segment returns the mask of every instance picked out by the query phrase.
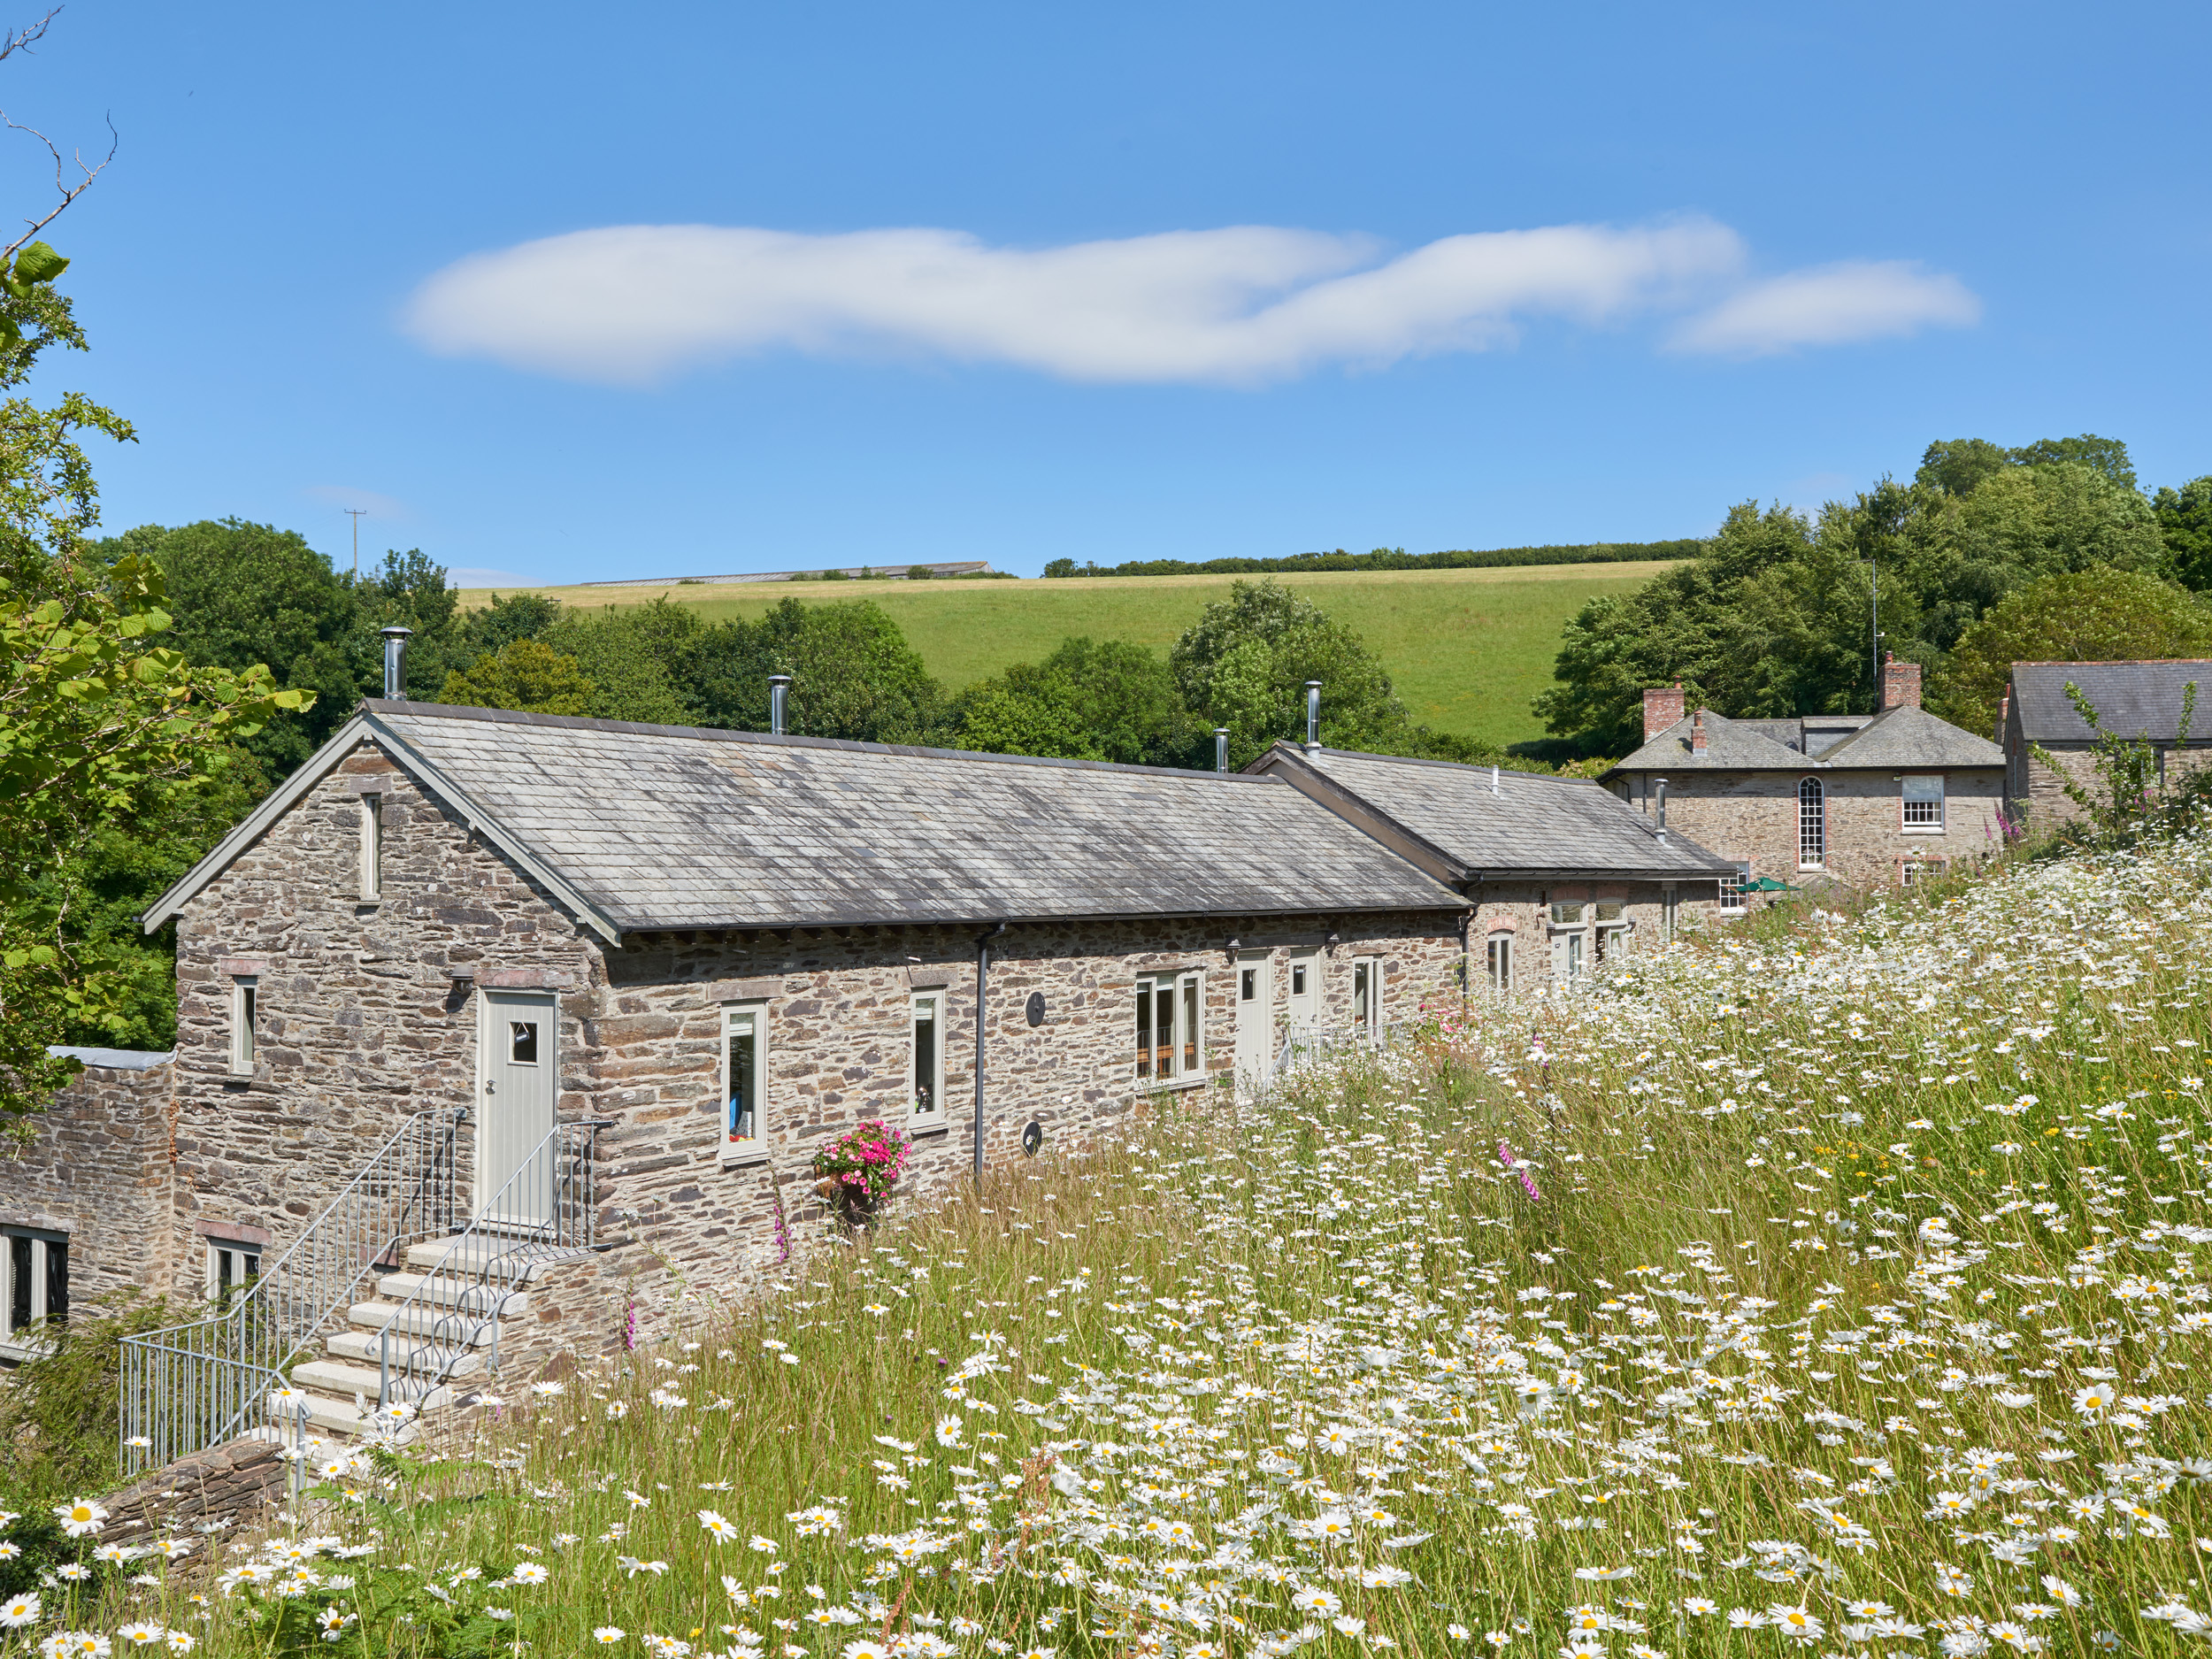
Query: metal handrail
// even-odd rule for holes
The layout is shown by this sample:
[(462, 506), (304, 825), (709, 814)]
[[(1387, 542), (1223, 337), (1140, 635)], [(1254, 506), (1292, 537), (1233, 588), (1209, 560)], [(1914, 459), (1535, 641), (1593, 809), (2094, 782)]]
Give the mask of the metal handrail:
[[(596, 1247), (595, 1158), (596, 1134), (614, 1120), (589, 1119), (559, 1123), (521, 1162), (500, 1189), (457, 1236), (386, 1322), (379, 1336), (379, 1410), (386, 1413), (396, 1402), (420, 1409), (448, 1380), (455, 1366), (488, 1334), (492, 1369), (497, 1366), (499, 1318), (518, 1286), (541, 1265), (588, 1252)], [(518, 1214), (525, 1202), (542, 1194), (546, 1214)]]
[(132, 1475), (237, 1438), (273, 1417), (269, 1394), (287, 1385), (287, 1367), (357, 1295), (367, 1277), (406, 1247), (451, 1231), (457, 1219), (458, 1127), (470, 1113), (463, 1107), (425, 1110), (410, 1116), (292, 1245), (216, 1312), (207, 1317), (122, 1338), (119, 1436), (123, 1468)]

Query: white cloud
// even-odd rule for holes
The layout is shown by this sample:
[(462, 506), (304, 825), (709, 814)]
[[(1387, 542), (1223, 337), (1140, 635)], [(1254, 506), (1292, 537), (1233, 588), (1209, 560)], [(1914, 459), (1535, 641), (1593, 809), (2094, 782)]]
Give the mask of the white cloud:
[(1928, 326), (1969, 326), (1980, 320), (1980, 300), (1954, 276), (1927, 273), (1914, 262), (1844, 262), (1786, 274), (1747, 287), (1677, 329), (1671, 342), (1677, 349), (1741, 357), (1769, 355), (1808, 346), (1826, 346), (1871, 339), (1908, 335)]
[(513, 572), (496, 569), (476, 567), (455, 567), (447, 571), (447, 584), (449, 588), (475, 589), (488, 588), (508, 589), (534, 588), (539, 585), (527, 577)]
[[(1455, 235), (1386, 258), (1368, 239), (1263, 226), (1174, 233), (1035, 250), (994, 248), (960, 232), (918, 227), (814, 235), (744, 227), (635, 226), (580, 231), (465, 258), (428, 278), (411, 299), (405, 324), (430, 349), (592, 382), (648, 384), (728, 357), (777, 349), (818, 356), (938, 358), (1015, 365), (1079, 381), (1250, 384), (1293, 377), (1328, 364), (1371, 368), (1424, 353), (1479, 350), (1511, 342), (1528, 321), (1548, 317), (1591, 326), (1710, 303), (1741, 283), (1746, 250), (1733, 230), (1693, 216), (1634, 227), (1574, 225)], [(1732, 299), (1690, 328), (1686, 349), (1744, 351), (1758, 320), (1785, 301), (1766, 297), (1767, 310), (1732, 322)], [(1841, 317), (1832, 302), (1824, 334), (1804, 332), (1817, 303), (1800, 302), (1797, 343), (1896, 331), (1895, 311)], [(1811, 273), (1745, 289), (1740, 300), (1776, 295), (1792, 282), (1835, 285), (1835, 273)], [(1922, 286), (1944, 284), (1970, 308), (1973, 299), (1949, 279), (1914, 278)]]

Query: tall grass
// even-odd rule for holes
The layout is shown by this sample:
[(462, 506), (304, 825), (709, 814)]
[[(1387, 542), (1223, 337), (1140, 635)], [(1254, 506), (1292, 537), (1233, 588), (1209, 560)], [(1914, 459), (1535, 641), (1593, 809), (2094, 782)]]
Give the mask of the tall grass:
[(2207, 1340), (2204, 964), (2212, 943), (2212, 860), (2188, 847), (2011, 867), (1941, 898), (1874, 905), (1767, 943), (1737, 934), (1684, 944), (1571, 1001), (1479, 1010), (1372, 1062), (1301, 1077), (1243, 1110), (1159, 1110), (1092, 1152), (1001, 1173), (979, 1194), (820, 1246), (777, 1297), (738, 1310), (699, 1299), (690, 1335), (508, 1402), (472, 1447), (345, 1459), (321, 1540), (210, 1541), (217, 1580), (130, 1561), (78, 1594), (55, 1583), (35, 1627), (180, 1629), (220, 1655), (327, 1647), (344, 1653), (634, 1652), (1184, 1654), (1669, 1653), (2180, 1650), (2206, 1628)]

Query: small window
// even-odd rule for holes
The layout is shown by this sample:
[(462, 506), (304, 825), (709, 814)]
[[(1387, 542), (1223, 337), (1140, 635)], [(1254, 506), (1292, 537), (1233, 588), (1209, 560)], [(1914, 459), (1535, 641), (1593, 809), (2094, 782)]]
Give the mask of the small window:
[(1718, 883), (1718, 905), (1723, 910), (1740, 911), (1745, 908), (1747, 901), (1746, 895), (1752, 879), (1752, 868), (1749, 861), (1733, 861), (1733, 873), (1720, 876)]
[(230, 1070), (235, 1075), (250, 1076), (256, 1069), (257, 1052), (257, 978), (242, 975), (233, 981)]
[(1551, 920), (1555, 926), (1580, 926), (1585, 919), (1586, 903), (1580, 901), (1555, 902), (1550, 905)]
[(1907, 831), (1940, 831), (1944, 828), (1945, 780), (1942, 775), (1906, 776), (1902, 780), (1902, 825)]
[(758, 1008), (728, 1008), (724, 1010), (723, 1075), (725, 1152), (729, 1155), (743, 1154), (764, 1148), (764, 1010)]
[(538, 1021), (510, 1021), (510, 1060), (511, 1064), (534, 1065), (538, 1063)]
[(1380, 965), (1378, 957), (1363, 957), (1356, 960), (1353, 965), (1352, 998), (1352, 1021), (1356, 1031), (1371, 1037), (1380, 1033)]
[(259, 1276), (262, 1247), (256, 1244), (210, 1239), (208, 1242), (207, 1293), (211, 1301), (225, 1304)]
[(1202, 976), (1194, 973), (1157, 975), (1138, 979), (1134, 994), (1135, 1077), (1155, 1084), (1203, 1074)]
[(359, 895), (363, 901), (375, 901), (380, 897), (380, 875), (382, 844), (382, 814), (383, 796), (369, 793), (361, 796), (361, 818)]
[(910, 1108), (911, 1116), (930, 1124), (945, 1122), (941, 1096), (943, 1067), (944, 1003), (941, 991), (914, 995), (910, 1008), (911, 1036), (910, 1071)]
[(67, 1240), (64, 1235), (12, 1228), (0, 1230), (6, 1246), (4, 1297), (0, 1297), (0, 1310), (4, 1310), (5, 1323), (0, 1336), (19, 1344), (33, 1339), (37, 1326), (44, 1323), (65, 1324), (69, 1317)]
[(1502, 995), (1510, 993), (1513, 975), (1513, 935), (1506, 933), (1490, 935), (1486, 949), (1486, 977), (1493, 990)]

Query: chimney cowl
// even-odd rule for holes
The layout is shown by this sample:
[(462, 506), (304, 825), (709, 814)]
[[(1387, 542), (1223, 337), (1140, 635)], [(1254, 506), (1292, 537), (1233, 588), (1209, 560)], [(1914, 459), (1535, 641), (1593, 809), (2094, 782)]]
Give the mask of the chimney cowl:
[(412, 630), (403, 626), (393, 625), (380, 629), (380, 635), (384, 642), (383, 674), (384, 680), (383, 695), (387, 701), (406, 701), (404, 674), (404, 652), (406, 641), (411, 637)]

